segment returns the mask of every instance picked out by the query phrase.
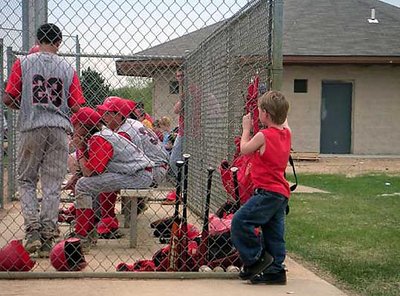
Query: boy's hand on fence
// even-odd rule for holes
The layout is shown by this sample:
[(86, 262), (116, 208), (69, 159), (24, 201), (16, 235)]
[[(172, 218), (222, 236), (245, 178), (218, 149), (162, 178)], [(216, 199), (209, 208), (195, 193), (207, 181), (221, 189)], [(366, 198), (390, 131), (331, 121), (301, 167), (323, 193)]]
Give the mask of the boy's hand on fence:
[(252, 126), (252, 118), (251, 113), (247, 113), (247, 114), (243, 116), (242, 123), (242, 127), (244, 131), (250, 131)]

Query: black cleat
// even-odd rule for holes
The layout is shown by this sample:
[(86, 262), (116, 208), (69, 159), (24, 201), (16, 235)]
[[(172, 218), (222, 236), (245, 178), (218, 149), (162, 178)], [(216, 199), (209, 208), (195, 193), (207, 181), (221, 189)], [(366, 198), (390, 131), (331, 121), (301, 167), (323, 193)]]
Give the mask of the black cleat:
[(273, 263), (274, 260), (272, 256), (268, 253), (264, 251), (263, 253), (257, 261), (253, 264), (249, 266), (243, 266), (242, 270), (240, 271), (239, 276), (242, 280), (248, 280), (253, 278), (259, 274), (269, 266)]
[(287, 281), (286, 275), (286, 271), (282, 269), (282, 271), (275, 273), (269, 273), (263, 272), (252, 279), (251, 278), (251, 283), (254, 284), (258, 284), (277, 285), (286, 285)]

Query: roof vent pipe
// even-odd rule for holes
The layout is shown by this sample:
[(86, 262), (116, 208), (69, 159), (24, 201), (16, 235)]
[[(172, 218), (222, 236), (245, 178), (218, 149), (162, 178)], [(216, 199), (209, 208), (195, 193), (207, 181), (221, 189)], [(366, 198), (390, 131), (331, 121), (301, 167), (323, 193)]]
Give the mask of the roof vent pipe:
[(379, 22), (375, 17), (375, 8), (372, 8), (371, 11), (371, 16), (368, 20), (369, 23), (379, 23)]

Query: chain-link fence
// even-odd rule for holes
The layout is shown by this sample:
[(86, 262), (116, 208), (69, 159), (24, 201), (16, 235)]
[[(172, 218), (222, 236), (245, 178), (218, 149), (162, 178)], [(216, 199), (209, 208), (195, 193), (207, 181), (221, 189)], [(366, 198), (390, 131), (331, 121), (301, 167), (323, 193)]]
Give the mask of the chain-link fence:
[[(205, 176), (205, 171), (208, 166), (214, 166), (224, 159), (231, 161), (234, 157), (236, 148), (235, 147), (234, 138), (241, 135), (241, 119), (245, 112), (248, 86), (257, 77), (262, 77), (261, 85), (267, 89), (271, 83), (271, 76), (272, 64), (271, 49), (272, 1), (254, 1), (245, 7), (237, 14), (228, 20), (193, 51), (188, 54), (186, 63), (188, 108), (185, 130), (187, 136), (185, 149), (193, 156), (191, 196), (193, 196), (194, 207), (201, 213), (203, 208), (203, 203)], [(213, 209), (217, 209), (225, 201), (224, 189), (221, 182), (215, 182), (216, 192), (213, 202)]]
[[(87, 1), (41, 1), (1, 2), (0, 15), (6, 20), (0, 23), (1, 94), (7, 106), (17, 105), (16, 110), (2, 106), (0, 113), (4, 119), (1, 126), (2, 146), (1, 179), (3, 190), (0, 199), (0, 271), (16, 271), (53, 272), (57, 270), (83, 270), (96, 273), (123, 271), (198, 271), (201, 265), (216, 267), (240, 266), (241, 262), (229, 238), (229, 215), (235, 208), (220, 210), (223, 206), (235, 204), (235, 195), (228, 189), (222, 175), (232, 171), (219, 168), (225, 159), (230, 166), (237, 153), (234, 139), (241, 133), (241, 119), (249, 99), (249, 86), (255, 86), (257, 95), (279, 83), (275, 70), (281, 70), (282, 57), (279, 46), (272, 46), (280, 40), (282, 1), (265, 0), (253, 1), (149, 1), (132, 3), (128, 1), (93, 2)], [(54, 23), (61, 29), (62, 44), (57, 53), (54, 29), (40, 27), (44, 36), (39, 48), (31, 50), (36, 30), (45, 22)], [(202, 234), (207, 192), (210, 200), (209, 240), (204, 250)], [(191, 155), (181, 169), (181, 181), (177, 182), (179, 168), (175, 160), (183, 159), (182, 154)], [(77, 80), (80, 84), (85, 101), (79, 111), (75, 113), (81, 99)], [(216, 170), (211, 181), (209, 167)]]

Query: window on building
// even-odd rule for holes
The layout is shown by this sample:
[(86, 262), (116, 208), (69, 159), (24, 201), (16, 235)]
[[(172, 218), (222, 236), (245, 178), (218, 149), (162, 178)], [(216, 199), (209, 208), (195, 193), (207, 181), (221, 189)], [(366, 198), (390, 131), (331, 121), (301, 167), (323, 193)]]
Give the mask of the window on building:
[(169, 90), (170, 94), (179, 94), (179, 85), (178, 81), (170, 81), (169, 86)]
[(307, 93), (308, 91), (308, 80), (306, 79), (294, 79), (294, 93)]

